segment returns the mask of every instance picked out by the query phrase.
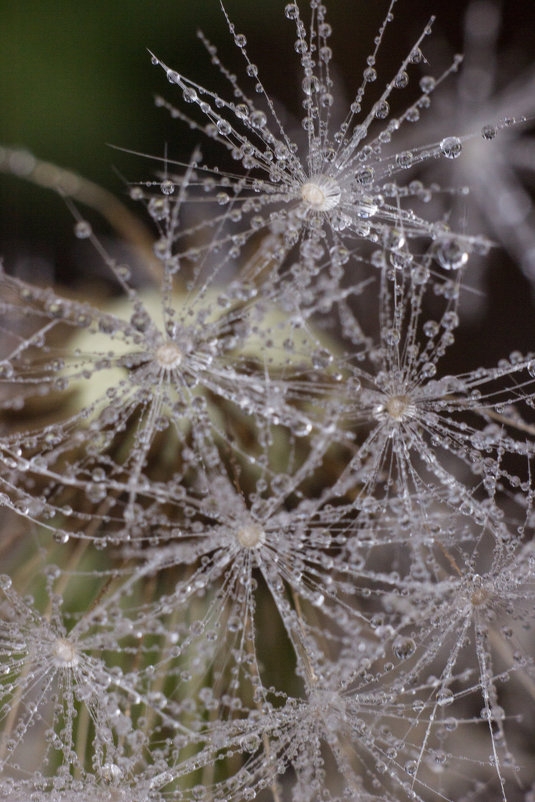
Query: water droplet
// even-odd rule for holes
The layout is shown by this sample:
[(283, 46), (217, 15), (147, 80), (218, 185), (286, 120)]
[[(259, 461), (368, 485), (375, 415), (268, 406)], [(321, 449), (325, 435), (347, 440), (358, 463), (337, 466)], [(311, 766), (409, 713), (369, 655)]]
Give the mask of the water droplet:
[(384, 335), (385, 342), (389, 345), (397, 345), (400, 341), (400, 334), (399, 330), (395, 329), (387, 329)]
[(392, 228), (386, 228), (383, 239), (386, 248), (392, 250), (398, 250), (402, 248), (405, 243), (405, 237), (403, 233), (400, 229)]
[(146, 313), (142, 311), (137, 311), (131, 316), (130, 321), (131, 325), (139, 332), (143, 332), (147, 330), (150, 324), (150, 321)]
[(175, 186), (172, 181), (167, 178), (160, 184), (160, 188), (164, 195), (172, 195), (175, 190)]
[(7, 590), (12, 586), (12, 582), (11, 578), (7, 575), (0, 575), (0, 589), (3, 590)]
[(404, 88), (408, 85), (409, 81), (409, 77), (406, 71), (404, 70), (399, 73), (394, 80), (394, 86), (397, 88)]
[(383, 100), (374, 107), (374, 114), (377, 119), (386, 119), (390, 111), (390, 107), (387, 101)]
[(497, 131), (495, 127), (491, 125), (484, 125), (481, 130), (481, 136), (486, 140), (491, 140), (496, 137)]
[(450, 704), (454, 701), (454, 692), (449, 688), (445, 687), (440, 689), (437, 695), (437, 704), (441, 706), (446, 706)]
[(423, 76), (420, 80), (420, 88), (423, 93), (428, 94), (434, 90), (436, 83), (435, 79), (431, 76)]
[(408, 658), (416, 651), (416, 645), (414, 640), (410, 637), (398, 636), (394, 641), (392, 646), (394, 653), (398, 659), (403, 660)]
[(450, 159), (454, 159), (460, 156), (462, 149), (462, 145), (461, 140), (457, 137), (447, 137), (442, 140), (440, 144), (440, 149), (442, 153), (446, 158)]
[(216, 124), (217, 130), (221, 135), (226, 136), (230, 134), (232, 130), (230, 123), (226, 120), (221, 118), (218, 119)]
[(366, 166), (357, 171), (355, 177), (357, 182), (362, 186), (370, 186), (373, 182), (375, 173), (372, 167)]
[(10, 378), (14, 373), (13, 367), (11, 363), (7, 361), (3, 361), (5, 362), (0, 363), (0, 379)]
[(312, 425), (307, 421), (297, 423), (292, 430), (296, 437), (304, 437), (308, 435), (312, 430)]
[(90, 237), (92, 233), (92, 229), (90, 223), (87, 221), (83, 220), (77, 222), (74, 227), (74, 232), (76, 237), (80, 239), (85, 239)]
[(168, 203), (165, 199), (157, 197), (153, 197), (149, 202), (148, 207), (149, 214), (156, 220), (160, 220), (165, 219), (168, 213), (169, 208)]
[(245, 736), (240, 740), (240, 746), (246, 751), (251, 753), (256, 751), (259, 747), (261, 742), (259, 737), (256, 734), (252, 733)]
[(249, 107), (245, 104), (241, 103), (236, 105), (235, 110), (236, 115), (239, 119), (243, 120), (247, 120), (249, 116)]
[(371, 264), (375, 267), (381, 269), (385, 267), (386, 261), (384, 252), (380, 250), (377, 250), (372, 253), (371, 258)]
[(363, 219), (367, 219), (372, 217), (376, 214), (378, 210), (378, 206), (374, 201), (373, 197), (369, 196), (363, 196), (359, 201), (356, 207), (356, 212), (358, 217)]
[(426, 337), (431, 338), (435, 337), (439, 331), (439, 326), (437, 322), (432, 320), (424, 322), (423, 328), (423, 332)]
[(129, 266), (125, 264), (121, 264), (116, 267), (116, 272), (119, 277), (125, 281), (128, 281), (131, 277), (131, 271)]
[(430, 378), (436, 374), (436, 365), (432, 362), (426, 362), (422, 367), (420, 374), (422, 378)]
[(294, 20), (298, 18), (299, 14), (297, 5), (295, 3), (291, 3), (286, 5), (285, 10), (285, 14), (288, 19)]
[(396, 155), (395, 160), (397, 165), (403, 169), (407, 169), (413, 164), (414, 158), (413, 153), (407, 150), (400, 153)]
[(468, 261), (469, 255), (465, 247), (458, 242), (454, 237), (442, 239), (435, 243), (434, 248), (435, 258), (442, 267), (447, 270), (457, 270), (464, 266)]
[(183, 97), (185, 101), (189, 103), (197, 101), (198, 97), (196, 90), (192, 87), (188, 86), (183, 89)]
[(261, 128), (265, 126), (267, 122), (266, 115), (261, 110), (256, 110), (251, 113), (250, 117), (250, 121), (252, 126), (257, 128)]

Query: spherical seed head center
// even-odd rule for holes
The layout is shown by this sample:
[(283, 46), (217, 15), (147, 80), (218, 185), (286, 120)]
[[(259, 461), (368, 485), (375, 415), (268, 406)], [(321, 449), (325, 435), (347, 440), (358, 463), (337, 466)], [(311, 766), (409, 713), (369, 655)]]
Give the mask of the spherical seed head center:
[(469, 590), (470, 590), (470, 601), (473, 606), (478, 607), (487, 603), (491, 595), (488, 586), (485, 586), (483, 579), (479, 574), (474, 574), (471, 578)]
[(182, 361), (183, 355), (178, 346), (173, 342), (167, 342), (156, 349), (155, 356), (156, 360), (161, 367), (168, 370), (178, 367)]
[(489, 594), (487, 590), (483, 587), (479, 587), (472, 593), (471, 598), (471, 602), (473, 606), (480, 606), (486, 603), (489, 598)]
[(398, 421), (402, 419), (409, 409), (410, 403), (410, 398), (406, 395), (397, 395), (389, 398), (385, 406), (385, 409), (392, 418)]
[(341, 193), (340, 187), (332, 178), (321, 175), (310, 178), (311, 179), (301, 186), (301, 197), (305, 204), (313, 211), (328, 211), (336, 207), (340, 201)]
[(237, 530), (236, 537), (241, 546), (250, 549), (255, 548), (262, 544), (265, 540), (265, 533), (261, 526), (253, 522), (244, 525)]
[(76, 666), (79, 662), (79, 656), (74, 645), (68, 640), (64, 638), (58, 638), (55, 642), (53, 648), (53, 658), (56, 665), (63, 668)]

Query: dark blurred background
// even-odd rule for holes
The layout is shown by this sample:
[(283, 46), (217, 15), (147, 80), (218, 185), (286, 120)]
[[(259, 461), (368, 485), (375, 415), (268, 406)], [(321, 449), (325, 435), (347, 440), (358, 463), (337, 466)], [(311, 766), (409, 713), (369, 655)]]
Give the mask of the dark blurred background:
[[(84, 0), (5, 0), (0, 18), (0, 145), (26, 148), (38, 157), (75, 171), (117, 194), (138, 214), (139, 210), (128, 199), (124, 180), (150, 179), (156, 170), (154, 163), (110, 149), (109, 143), (160, 157), (166, 147), (170, 158), (187, 159), (198, 137), (154, 104), (153, 96), (159, 93), (181, 106), (178, 89), (169, 85), (160, 69), (151, 65), (147, 47), (173, 67), (205, 86), (222, 88), (221, 80), (195, 34), (199, 27), (217, 47), (224, 64), (244, 77), (244, 64), (230, 36), (218, 0)], [(72, 235), (72, 217), (58, 196), (6, 174), (0, 176), (0, 254), (9, 270), (21, 264), (48, 264), (54, 276), (65, 280), (81, 266), (73, 257), (77, 245)], [(226, 8), (238, 31), (247, 35), (249, 57), (259, 65), (260, 75), (270, 93), (294, 114), (298, 111), (301, 76), (297, 57), (293, 50), (294, 26), (284, 15), (285, 0), (226, 0)], [(432, 35), (424, 44), (432, 75), (449, 65), (453, 54), (463, 50), (463, 20), (470, 3), (465, 0), (398, 0), (386, 42), (378, 60), (379, 76), (390, 77), (432, 14), (437, 16)], [(490, 291), (489, 306), (496, 345), (487, 338), (479, 355), (487, 364), (492, 353), (506, 354), (515, 347), (535, 350), (533, 319), (533, 288), (521, 272), (498, 251), (490, 256), (485, 290)], [(388, 0), (328, 0), (335, 74), (348, 102), (358, 84), (375, 35), (387, 9)], [(503, 87), (535, 64), (535, 1), (505, 0), (494, 3), (501, 11), (502, 22), (497, 43), (498, 81)], [(304, 18), (308, 19), (304, 0), (301, 4)], [(484, 329), (485, 321), (478, 317), (477, 326)]]

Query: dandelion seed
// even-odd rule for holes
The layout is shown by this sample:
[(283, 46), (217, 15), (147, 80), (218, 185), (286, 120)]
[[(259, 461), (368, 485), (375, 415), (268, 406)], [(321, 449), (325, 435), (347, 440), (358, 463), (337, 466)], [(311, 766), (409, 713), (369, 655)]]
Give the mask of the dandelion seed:
[[(452, 160), (460, 154), (463, 145), (458, 137), (449, 137), (426, 148), (385, 156), (382, 151), (405, 121), (415, 117), (445, 76), (436, 81), (430, 78), (424, 83), (421, 97), (398, 119), (393, 119), (377, 134), (373, 122), (391, 116), (388, 99), (394, 90), (405, 87), (409, 81), (408, 70), (431, 26), (426, 28), (392, 80), (387, 83), (380, 99), (361, 120), (360, 114), (367, 84), (377, 79), (376, 70), (370, 66), (364, 71), (362, 83), (344, 121), (336, 127), (332, 110), (334, 89), (329, 64), (333, 53), (327, 43), (330, 32), (323, 6), (311, 5), (311, 23), (308, 35), (298, 6), (292, 5), (286, 16), (295, 22), (297, 38), (295, 48), (300, 57), (303, 72), (302, 87), (306, 114), (301, 123), (307, 140), (295, 142), (283, 126), (274, 105), (248, 56), (243, 41), (239, 46), (266, 106), (263, 112), (238, 84), (236, 77), (223, 66), (214, 47), (200, 35), (214, 63), (232, 87), (235, 100), (229, 102), (178, 73), (153, 56), (153, 61), (164, 69), (169, 80), (179, 86), (186, 101), (195, 103), (209, 121), (207, 125), (198, 124), (160, 98), (157, 103), (195, 128), (218, 140), (247, 171), (241, 179), (202, 167), (206, 187), (210, 181), (232, 187), (231, 195), (224, 189), (225, 200), (245, 213), (245, 220), (250, 220), (248, 212), (253, 209), (260, 226), (281, 230), (288, 251), (299, 240), (303, 260), (313, 266), (324, 253), (324, 231), (331, 242), (365, 240), (384, 243), (387, 249), (397, 250), (390, 233), (398, 228), (406, 239), (434, 240), (435, 225), (403, 207), (402, 201), (412, 196), (411, 188), (395, 184), (393, 180), (399, 171), (440, 155)], [(367, 63), (374, 64), (391, 14), (393, 3), (377, 37), (375, 48)], [(452, 235), (469, 252), (479, 241), (475, 238)], [(243, 228), (242, 237), (247, 238), (259, 227), (256, 223), (251, 229)], [(231, 33), (235, 28), (224, 11)]]

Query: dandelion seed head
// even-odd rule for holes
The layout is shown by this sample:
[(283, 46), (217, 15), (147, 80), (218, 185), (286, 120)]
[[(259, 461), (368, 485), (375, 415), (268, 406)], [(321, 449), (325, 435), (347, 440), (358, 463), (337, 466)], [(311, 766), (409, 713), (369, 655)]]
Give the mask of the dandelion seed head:
[(336, 731), (347, 718), (346, 704), (340, 694), (333, 690), (321, 688), (313, 688), (309, 696), (309, 711), (312, 719), (323, 728), (324, 727), (332, 731)]
[(488, 591), (484, 588), (478, 588), (471, 594), (471, 601), (472, 605), (476, 607), (484, 604), (489, 599), (489, 595)]
[(376, 405), (374, 412), (376, 419), (383, 422), (393, 422), (398, 423), (410, 416), (414, 415), (416, 408), (410, 396), (402, 393), (392, 395), (388, 397), (383, 401)]
[(250, 522), (239, 527), (236, 532), (236, 538), (240, 545), (245, 548), (252, 549), (259, 547), (265, 542), (266, 536), (264, 530), (260, 525), (254, 522)]
[(410, 397), (406, 395), (395, 395), (388, 399), (385, 405), (385, 410), (394, 420), (398, 421), (410, 413), (412, 406)]
[(174, 342), (170, 341), (159, 346), (156, 350), (155, 355), (156, 360), (160, 367), (166, 370), (173, 370), (180, 366), (183, 358), (183, 354), (179, 347)]
[(481, 575), (475, 574), (471, 579), (471, 585), (470, 602), (475, 607), (480, 607), (490, 600), (490, 593), (488, 588), (484, 585)]
[(301, 197), (306, 207), (313, 211), (324, 212), (332, 210), (339, 204), (341, 197), (341, 189), (334, 179), (323, 175), (318, 175), (313, 177), (302, 186), (301, 191)]
[(57, 638), (54, 643), (52, 649), (53, 661), (58, 668), (72, 668), (79, 664), (80, 658), (73, 643), (65, 638)]

